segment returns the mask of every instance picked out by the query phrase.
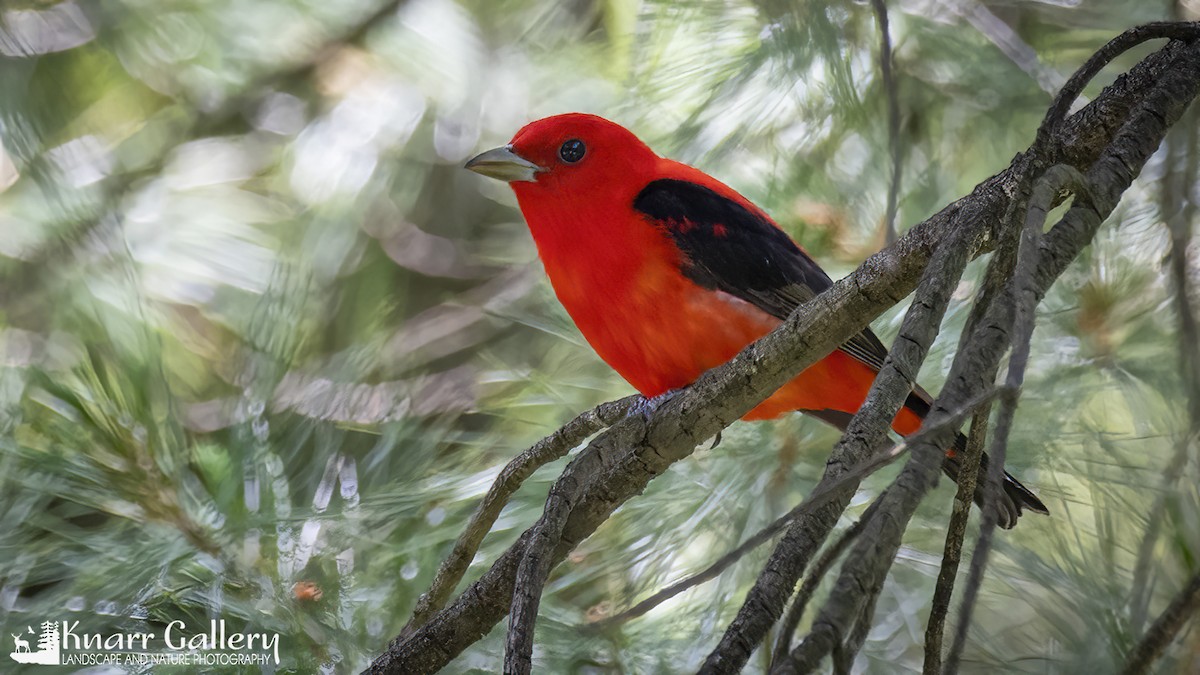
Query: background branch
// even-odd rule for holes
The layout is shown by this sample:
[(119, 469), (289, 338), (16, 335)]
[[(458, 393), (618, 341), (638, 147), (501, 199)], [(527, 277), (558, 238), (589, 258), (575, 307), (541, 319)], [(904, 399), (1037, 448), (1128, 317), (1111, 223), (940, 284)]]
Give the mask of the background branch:
[(1197, 349), (1200, 337), (1193, 309), (1196, 295), (1188, 273), (1193, 266), (1190, 250), (1197, 209), (1191, 194), (1196, 185), (1198, 138), (1195, 111), (1191, 109), (1185, 118), (1187, 122), (1173, 128), (1166, 141), (1167, 149), (1161, 196), (1161, 209), (1170, 233), (1169, 271), (1173, 289), (1173, 301), (1179, 330), (1178, 353), (1188, 412), (1187, 428), (1176, 441), (1171, 460), (1161, 474), (1161, 489), (1156, 495), (1148, 516), (1134, 571), (1129, 597), (1131, 628), (1142, 630), (1152, 595), (1148, 588), (1152, 563), (1168, 506), (1191, 458), (1193, 448), (1200, 444), (1200, 353)]
[(1121, 671), (1123, 675), (1138, 675), (1149, 671), (1155, 662), (1189, 619), (1200, 610), (1200, 573), (1196, 573), (1148, 630), (1128, 658), (1125, 668)]
[(896, 225), (897, 208), (902, 174), (902, 154), (900, 138), (900, 112), (897, 86), (893, 69), (894, 63), (888, 18), (888, 11), (884, 0), (870, 0), (879, 26), (880, 38), (879, 56), (881, 81), (886, 95), (887, 109), (886, 115), (889, 152), (891, 160), (891, 167), (884, 222), (886, 243), (890, 245), (897, 238)]

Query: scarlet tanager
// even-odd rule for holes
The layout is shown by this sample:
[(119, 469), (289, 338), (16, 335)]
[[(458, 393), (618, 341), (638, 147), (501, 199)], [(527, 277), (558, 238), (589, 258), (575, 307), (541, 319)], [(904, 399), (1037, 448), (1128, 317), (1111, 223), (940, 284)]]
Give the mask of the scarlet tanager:
[[(465, 168), (511, 184), (555, 293), (596, 353), (648, 399), (688, 385), (709, 369), (726, 362), (747, 345), (771, 331), (799, 305), (833, 285), (828, 275), (759, 208), (722, 182), (690, 166), (661, 157), (624, 127), (594, 115), (571, 113), (544, 118), (521, 128), (506, 146), (485, 152), (468, 161)], [(799, 410), (844, 430), (862, 404), (888, 350), (868, 328), (795, 377), (743, 418), (756, 421)], [(998, 522), (1010, 529), (1024, 509), (1046, 514), (1048, 510), (1034, 494), (1006, 472)], [(893, 429), (904, 436), (916, 432), (930, 408), (930, 396), (917, 386), (893, 421)], [(955, 480), (965, 439), (961, 434), (942, 467)], [(982, 487), (974, 498), (982, 504)]]

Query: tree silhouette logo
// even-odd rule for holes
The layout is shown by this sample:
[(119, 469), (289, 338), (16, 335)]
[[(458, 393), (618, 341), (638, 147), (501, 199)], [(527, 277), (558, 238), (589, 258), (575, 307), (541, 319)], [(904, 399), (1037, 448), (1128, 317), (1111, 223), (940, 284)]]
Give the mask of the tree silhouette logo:
[[(54, 665), (60, 663), (60, 635), (58, 623), (47, 621), (42, 623), (40, 636), (37, 641), (38, 651), (32, 651), (29, 641), (25, 638), (23, 633), (15, 634), (10, 634), (14, 641), (14, 651), (8, 655), (17, 663)], [(32, 635), (33, 631), (29, 627), (28, 634)]]

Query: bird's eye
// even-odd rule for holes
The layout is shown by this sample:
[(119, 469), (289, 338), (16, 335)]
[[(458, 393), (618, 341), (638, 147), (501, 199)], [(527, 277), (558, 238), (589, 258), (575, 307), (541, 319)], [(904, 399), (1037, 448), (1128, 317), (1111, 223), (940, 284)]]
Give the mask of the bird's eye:
[(563, 143), (559, 150), (559, 155), (563, 162), (570, 164), (576, 163), (584, 157), (586, 150), (586, 145), (580, 140), (574, 138)]

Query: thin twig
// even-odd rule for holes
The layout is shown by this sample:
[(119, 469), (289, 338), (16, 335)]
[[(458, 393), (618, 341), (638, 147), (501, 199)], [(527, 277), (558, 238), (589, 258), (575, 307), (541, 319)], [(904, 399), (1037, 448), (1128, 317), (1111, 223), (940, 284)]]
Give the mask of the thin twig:
[(533, 643), (537, 614), (543, 589), (552, 568), (557, 561), (555, 554), (563, 540), (563, 533), (572, 510), (602, 471), (607, 460), (604, 448), (591, 444), (574, 459), (550, 489), (542, 516), (532, 529), (517, 569), (512, 596), (504, 660), (504, 672), (508, 675), (526, 675), (531, 672)]
[(893, 70), (893, 53), (889, 29), (888, 11), (884, 0), (870, 0), (880, 29), (880, 68), (882, 84), (886, 94), (889, 154), (891, 159), (891, 171), (885, 216), (885, 228), (886, 242), (889, 246), (897, 237), (896, 223), (897, 208), (902, 174), (902, 157), (900, 141), (900, 113), (897, 86)]
[(1190, 263), (1189, 248), (1193, 234), (1192, 228), (1197, 209), (1188, 192), (1196, 183), (1196, 163), (1192, 160), (1197, 150), (1196, 118), (1193, 113), (1190, 117), (1192, 124), (1180, 124), (1167, 138), (1166, 170), (1162, 179), (1162, 213), (1171, 235), (1170, 272), (1179, 331), (1178, 345), (1182, 379), (1187, 400), (1188, 424), (1186, 431), (1176, 442), (1176, 448), (1161, 477), (1161, 487), (1156, 493), (1139, 550), (1130, 591), (1130, 624), (1133, 631), (1141, 630), (1147, 615), (1151, 594), (1146, 591), (1152, 562), (1170, 496), (1174, 494), (1193, 445), (1200, 443), (1200, 353), (1198, 349), (1200, 334), (1192, 308), (1192, 295), (1188, 274)]
[(945, 4), (952, 11), (962, 17), (993, 44), (1019, 68), (1032, 77), (1043, 90), (1052, 95), (1059, 91), (1066, 80), (1065, 76), (1052, 67), (1041, 63), (1037, 53), (1007, 22), (1000, 18), (979, 0), (951, 0)]
[[(970, 351), (968, 345), (986, 319), (994, 315), (993, 303), (1002, 296), (1017, 263), (1022, 228), (1019, 224), (1022, 216), (1028, 209), (1030, 175), (1034, 165), (1034, 153), (1030, 151), (1018, 157), (1015, 163), (1017, 180), (1003, 218), (999, 222), (998, 246), (987, 267), (984, 279), (972, 305), (966, 322), (960, 334), (959, 352)], [(977, 475), (986, 458), (981, 439), (977, 448), (967, 447), (968, 457), (962, 458), (958, 474), (958, 487), (956, 501), (952, 509), (951, 524), (965, 529), (973, 498), (980, 497), (980, 505), (986, 504)], [(994, 384), (1000, 364), (999, 360), (988, 358), (979, 366), (982, 379)], [(981, 429), (972, 424), (971, 433), (985, 434), (990, 405), (988, 409), (976, 415), (975, 422), (981, 424)], [(956, 527), (949, 527), (947, 543), (954, 535)], [(966, 495), (965, 503), (960, 506), (957, 500), (962, 499), (961, 495)], [(960, 522), (954, 517), (961, 509)], [(953, 575), (949, 580), (951, 591), (954, 580)], [(970, 475), (969, 479), (963, 481), (963, 474)], [(937, 648), (940, 653), (940, 633)]]
[(809, 602), (825, 576), (848, 546), (861, 532), (866, 524), (874, 515), (881, 500), (876, 498), (857, 521), (843, 532), (841, 536), (823, 552), (807, 575), (784, 619), (772, 654), (771, 669), (786, 659), (792, 638)]
[(1140, 675), (1149, 671), (1150, 667), (1154, 664), (1190, 617), (1200, 611), (1200, 573), (1196, 573), (1167, 608), (1151, 626), (1138, 644), (1130, 654), (1125, 667), (1122, 671), (1122, 675)]
[(987, 562), (998, 517), (997, 505), (1001, 498), (1008, 438), (1030, 354), (1036, 307), (1041, 297), (1035, 276), (1039, 261), (1041, 240), (1049, 210), (1059, 191), (1066, 188), (1090, 203), (1085, 178), (1075, 169), (1062, 165), (1056, 165), (1046, 172), (1033, 189), (1017, 255), (1017, 261), (1006, 298), (1014, 303), (1012, 350), (1006, 377), (1007, 394), (1001, 398), (994, 434), (990, 446), (990, 461), (980, 535), (973, 555), (964, 591), (957, 629), (943, 671), (949, 675), (957, 672), (969, 627), (974, 606)]
[(588, 437), (622, 418), (641, 397), (636, 394), (621, 399), (605, 403), (579, 415), (549, 436), (544, 438), (509, 462), (499, 474), (448, 555), (440, 565), (429, 590), (419, 598), (411, 619), (401, 632), (402, 636), (407, 635), (424, 625), (432, 614), (440, 610), (467, 570), (481, 543), (510, 498), (530, 475), (542, 466), (563, 456)]
[(867, 590), (857, 616), (854, 621), (847, 639), (835, 646), (831, 654), (835, 675), (850, 675), (855, 660), (870, 633), (877, 603), (883, 587), (879, 584)]
[(1040, 125), (1032, 147), (1035, 155), (1048, 159), (1043, 152), (1050, 149), (1050, 143), (1065, 121), (1070, 108), (1089, 82), (1116, 57), (1144, 42), (1155, 39), (1175, 39), (1190, 40), (1200, 36), (1200, 24), (1193, 22), (1151, 22), (1128, 30), (1111, 40), (1090, 57), (1068, 80), (1054, 100)]
[(970, 430), (966, 449), (962, 456), (957, 491), (948, 525), (942, 561), (931, 603), (931, 609), (926, 629), (925, 637), (923, 675), (937, 675), (941, 669), (941, 653), (945, 623), (961, 558), (962, 546), (969, 517), (985, 440), (990, 409), (990, 403), (980, 408), (975, 414)]
[[(1018, 157), (1014, 164), (1014, 170), (1017, 175), (1013, 197), (1008, 203), (1004, 216), (997, 222), (1000, 229), (996, 248), (987, 266), (982, 284), (976, 293), (966, 321), (959, 337), (958, 351), (964, 350), (985, 318), (995, 299), (1001, 295), (1015, 265), (1020, 237), (1020, 227), (1015, 225), (1027, 210), (1027, 180), (1032, 162), (1027, 153)], [(994, 372), (991, 377), (994, 382)]]
[(517, 571), (510, 612), (504, 659), (504, 671), (506, 675), (528, 675), (532, 669), (532, 654), (536, 620), (542, 592), (554, 562), (552, 553), (561, 541), (563, 531), (572, 508), (578, 501), (596, 474), (600, 463), (594, 448), (588, 447), (580, 454), (560, 479), (551, 487), (543, 515), (533, 529)]
[[(931, 603), (931, 611), (927, 624), (922, 673), (933, 675), (941, 671), (945, 623), (961, 557), (961, 549), (974, 495), (980, 489), (978, 477), (991, 407), (990, 403), (976, 414), (969, 433), (967, 446), (959, 473), (959, 482), (948, 528), (943, 558)], [(1000, 238), (998, 247), (987, 268), (982, 285), (977, 294), (960, 338), (959, 350), (964, 352), (972, 336), (988, 316), (996, 299), (1002, 296), (1008, 279), (1012, 276), (1017, 260), (1021, 228), (1012, 226), (1018, 219), (1018, 214), (1027, 210), (1028, 196), (1026, 189), (1031, 163), (1027, 153), (1018, 164), (1019, 179), (1001, 224), (1006, 229)], [(994, 383), (999, 365), (998, 360), (988, 362), (984, 379)]]
[[(536, 619), (542, 593), (551, 569), (559, 561), (557, 554), (562, 552), (565, 528), (574, 507), (584, 496), (587, 490), (604, 475), (603, 469), (612, 459), (603, 445), (592, 443), (582, 450), (550, 488), (543, 514), (525, 539), (523, 550), (514, 581), (504, 659), (504, 672), (508, 675), (526, 675), (532, 671), (532, 656)], [(637, 411), (637, 404), (645, 400), (635, 395), (622, 400), (627, 413), (624, 417), (646, 418)], [(571, 543), (565, 550), (573, 548)]]

